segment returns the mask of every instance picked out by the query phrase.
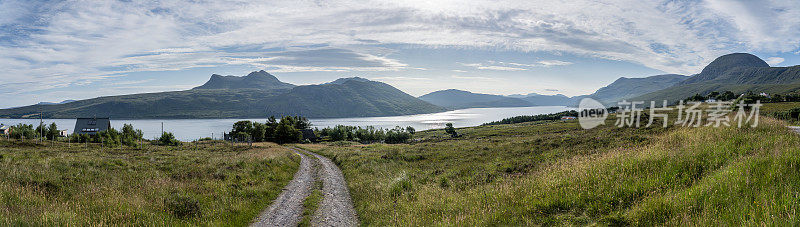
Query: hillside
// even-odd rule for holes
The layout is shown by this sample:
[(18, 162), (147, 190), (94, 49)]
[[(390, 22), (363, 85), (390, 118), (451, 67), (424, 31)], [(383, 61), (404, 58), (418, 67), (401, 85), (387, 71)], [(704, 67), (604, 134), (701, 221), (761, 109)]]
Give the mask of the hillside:
[(453, 109), (475, 108), (496, 107), (517, 107), (532, 106), (532, 104), (522, 99), (514, 98), (498, 95), (482, 94), (453, 89), (446, 90), (437, 91), (418, 97), (420, 99), (436, 105)]
[(340, 84), (297, 86), (290, 89), (277, 89), (271, 85), (266, 88), (233, 88), (225, 89), (220, 87), (231, 86), (238, 87), (245, 81), (271, 81), (272, 85), (285, 86), (262, 76), (266, 73), (255, 72), (245, 77), (236, 78), (215, 76), (206, 84), (192, 90), (102, 97), (55, 105), (37, 105), (0, 110), (0, 117), (9, 118), (38, 118), (39, 111), (43, 112), (45, 118), (110, 117), (117, 119), (183, 119), (206, 118), (262, 118), (274, 115), (301, 115), (314, 118), (387, 116), (441, 112), (445, 109), (415, 98), (387, 84), (371, 81), (347, 81)]
[[(432, 130), (416, 133), (417, 142), (407, 144), (340, 145), (306, 144), (298, 145), (337, 161), (345, 176), (362, 226), (437, 226), (441, 225), (496, 226), (715, 226), (791, 225), (797, 221), (792, 212), (800, 203), (795, 195), (800, 188), (798, 164), (800, 137), (786, 129), (786, 123), (763, 117), (758, 127), (678, 127), (616, 128), (616, 115), (611, 115), (605, 125), (589, 130), (582, 129), (576, 121), (536, 122), (455, 129), (461, 137), (450, 138), (444, 130)], [(674, 110), (669, 118), (677, 116)]]
[(605, 105), (615, 104), (624, 99), (630, 99), (641, 95), (660, 90), (670, 87), (688, 78), (687, 76), (672, 74), (667, 74), (665, 75), (659, 75), (642, 78), (630, 78), (622, 77), (607, 86), (599, 89), (588, 97), (598, 100)]
[(766, 62), (751, 54), (735, 53), (722, 56), (714, 60), (699, 73), (671, 87), (639, 96), (634, 99), (639, 100), (663, 100), (674, 101), (685, 98), (697, 93), (704, 94), (714, 91), (731, 91), (738, 94), (750, 91), (758, 93), (762, 92), (771, 93), (788, 93), (800, 90), (800, 66), (782, 67), (769, 67)]

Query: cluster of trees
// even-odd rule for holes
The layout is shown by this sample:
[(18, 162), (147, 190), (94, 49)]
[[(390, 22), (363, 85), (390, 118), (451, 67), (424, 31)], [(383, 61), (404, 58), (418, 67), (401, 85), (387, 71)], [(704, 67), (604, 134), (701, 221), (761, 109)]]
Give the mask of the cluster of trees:
[(70, 141), (84, 143), (102, 143), (107, 146), (115, 147), (117, 146), (124, 145), (133, 147), (137, 146), (138, 142), (143, 140), (143, 133), (140, 129), (135, 129), (132, 125), (128, 124), (124, 124), (122, 130), (117, 130), (113, 128), (109, 128), (108, 130), (99, 132), (93, 135), (87, 134), (83, 134), (73, 133), (71, 136)]
[(754, 103), (755, 101), (759, 101), (763, 103), (772, 102), (796, 102), (800, 101), (800, 94), (795, 93), (782, 95), (780, 94), (774, 94), (765, 96), (763, 95), (757, 94), (751, 91), (739, 96), (730, 91), (725, 91), (721, 93), (716, 91), (708, 93), (707, 95), (696, 94), (687, 98), (686, 101), (704, 101), (710, 99), (714, 99), (718, 101), (727, 101), (736, 100), (736, 102), (742, 101), (745, 103)]
[(325, 140), (332, 141), (351, 141), (363, 143), (385, 142), (391, 144), (405, 143), (411, 140), (416, 131), (413, 127), (409, 126), (404, 128), (398, 126), (393, 129), (377, 129), (371, 126), (363, 127), (339, 125), (331, 128), (330, 127), (319, 130), (315, 130), (316, 135), (317, 134)]
[(772, 116), (778, 119), (793, 121), (800, 121), (800, 108), (794, 108), (787, 110), (783, 111), (779, 111), (772, 114)]
[(55, 123), (49, 125), (41, 124), (34, 129), (33, 125), (29, 124), (23, 124), (21, 123), (13, 127), (12, 131), (9, 136), (10, 138), (19, 139), (25, 138), (26, 139), (38, 139), (55, 140), (60, 137), (60, 131)]
[(295, 143), (303, 141), (302, 130), (309, 129), (310, 125), (309, 121), (305, 117), (297, 116), (284, 116), (278, 121), (274, 116), (269, 118), (267, 122), (263, 123), (250, 121), (241, 121), (234, 123), (231, 133), (232, 138), (239, 141), (268, 142), (275, 142), (280, 144), (287, 143)]
[(687, 98), (686, 100), (689, 101), (699, 101), (697, 102), (704, 101), (710, 99), (714, 99), (720, 101), (727, 101), (736, 99), (738, 96), (732, 92), (730, 91), (725, 91), (721, 93), (716, 91), (712, 92), (711, 92), (704, 96), (705, 95), (696, 94)]
[(497, 121), (482, 124), (485, 125), (491, 125), (510, 124), (528, 122), (548, 120), (560, 120), (564, 116), (570, 116), (577, 117), (579, 112), (572, 110), (566, 111), (550, 114), (530, 115), (526, 115), (507, 118)]

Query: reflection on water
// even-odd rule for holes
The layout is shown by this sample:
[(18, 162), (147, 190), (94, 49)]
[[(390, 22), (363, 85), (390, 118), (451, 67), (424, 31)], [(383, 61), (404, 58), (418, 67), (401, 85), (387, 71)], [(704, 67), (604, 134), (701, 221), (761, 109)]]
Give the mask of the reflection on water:
[[(412, 126), (418, 131), (430, 129), (443, 128), (446, 123), (452, 123), (457, 127), (463, 127), (476, 126), (488, 122), (500, 120), (504, 118), (522, 115), (533, 115), (559, 112), (574, 109), (569, 107), (557, 106), (542, 106), (538, 107), (484, 108), (463, 109), (439, 113), (384, 117), (347, 118), (325, 119), (310, 119), (313, 127), (323, 128), (337, 125), (370, 126), (381, 128), (388, 128)], [(163, 123), (164, 131), (173, 132), (177, 138), (183, 141), (189, 141), (205, 137), (219, 137), (222, 133), (230, 130), (234, 122), (242, 120), (249, 120), (263, 122), (267, 119), (195, 119), (173, 120), (112, 120), (112, 127), (121, 129), (123, 124), (133, 124), (135, 128), (140, 129), (144, 132), (145, 138), (154, 138), (160, 135)], [(73, 130), (76, 119), (45, 119), (44, 124), (56, 123), (60, 129), (67, 129), (70, 134)], [(0, 123), (7, 125), (14, 125), (21, 123), (38, 125), (39, 119), (0, 119)]]

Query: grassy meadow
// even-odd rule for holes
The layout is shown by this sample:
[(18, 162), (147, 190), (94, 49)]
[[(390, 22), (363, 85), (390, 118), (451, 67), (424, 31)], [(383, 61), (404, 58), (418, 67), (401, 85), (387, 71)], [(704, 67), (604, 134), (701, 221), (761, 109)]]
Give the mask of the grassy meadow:
[(281, 190), (292, 178), (299, 165), (299, 157), (279, 146), (265, 143), (255, 147), (233, 146), (220, 143), (203, 143), (173, 147), (147, 146), (143, 149), (125, 148), (102, 148), (98, 145), (56, 143), (46, 142), (42, 144), (0, 140), (0, 226), (108, 226), (125, 225), (148, 226), (200, 225), (225, 226), (245, 226), (251, 221), (278, 196)]
[[(458, 129), (462, 137), (450, 138), (441, 130), (418, 132), (413, 144), (335, 145), (297, 145), (330, 157), (343, 169), (361, 223), (372, 226), (395, 225), (612, 225), (790, 225), (800, 223), (795, 212), (800, 208), (800, 137), (786, 129), (786, 122), (763, 117), (756, 128), (719, 127), (686, 127), (616, 128), (613, 115), (604, 126), (585, 131), (575, 122), (538, 122), (465, 128)], [(767, 105), (766, 109), (786, 108)]]

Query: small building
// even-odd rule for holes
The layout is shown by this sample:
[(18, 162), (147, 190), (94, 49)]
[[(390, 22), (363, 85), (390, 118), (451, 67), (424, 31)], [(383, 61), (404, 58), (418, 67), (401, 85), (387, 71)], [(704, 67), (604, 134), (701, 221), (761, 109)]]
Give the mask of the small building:
[(59, 136), (62, 137), (67, 137), (69, 136), (68, 131), (69, 130), (60, 130), (59, 132)]
[(303, 129), (302, 131), (301, 129), (302, 135), (304, 140), (307, 139), (311, 142), (317, 142), (319, 138), (315, 134), (313, 129)]
[(710, 103), (714, 103), (718, 100), (711, 98), (708, 99), (703, 102)]
[(12, 131), (13, 127), (0, 124), (0, 135), (10, 135), (11, 131)]
[(77, 118), (75, 128), (73, 133), (94, 135), (100, 132), (108, 130), (110, 127), (110, 118)]
[(575, 120), (577, 118), (573, 116), (562, 116), (561, 119), (563, 121), (571, 120)]

